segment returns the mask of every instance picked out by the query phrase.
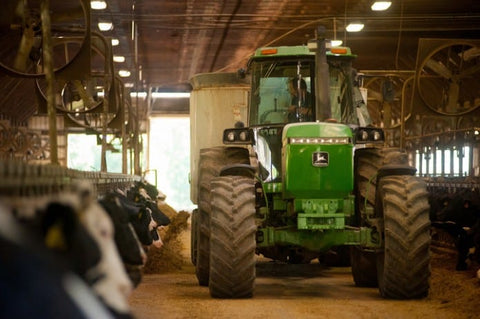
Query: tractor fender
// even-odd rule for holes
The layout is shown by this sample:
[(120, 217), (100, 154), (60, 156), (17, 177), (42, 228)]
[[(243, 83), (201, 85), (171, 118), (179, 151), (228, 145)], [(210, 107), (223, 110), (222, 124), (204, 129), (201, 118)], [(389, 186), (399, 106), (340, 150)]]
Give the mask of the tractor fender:
[(246, 164), (231, 164), (233, 165), (228, 165), (223, 167), (220, 171), (219, 176), (242, 176), (252, 178), (256, 175), (256, 170), (252, 165)]
[(377, 178), (377, 186), (379, 183), (380, 179), (386, 176), (399, 175), (409, 175), (413, 176), (416, 172), (416, 168), (408, 165), (400, 164), (390, 164), (382, 166), (378, 169)]

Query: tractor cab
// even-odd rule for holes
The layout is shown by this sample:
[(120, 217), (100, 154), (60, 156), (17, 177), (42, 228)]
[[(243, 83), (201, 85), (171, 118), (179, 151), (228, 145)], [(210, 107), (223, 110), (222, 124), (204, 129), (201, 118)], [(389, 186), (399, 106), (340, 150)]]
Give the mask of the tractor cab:
[(369, 124), (369, 117), (358, 87), (352, 65), (352, 61), (355, 57), (347, 47), (336, 47), (328, 49), (326, 56), (328, 65), (329, 81), (328, 85), (329, 109), (322, 112), (330, 115), (329, 118), (322, 118), (322, 114), (317, 114), (315, 53), (311, 51), (308, 46), (295, 46), (291, 47), (273, 47), (257, 49), (248, 66), (251, 73), (251, 89), (249, 122), (252, 126), (300, 122), (332, 120), (341, 123), (355, 124), (365, 126)]
[(260, 176), (264, 182), (280, 181), (282, 173), (282, 161), (281, 156), (283, 131), (286, 124), (293, 123), (324, 121), (350, 124), (356, 126), (366, 126), (370, 122), (368, 113), (357, 83), (352, 65), (352, 61), (355, 57), (347, 47), (335, 47), (327, 50), (326, 59), (328, 66), (328, 94), (320, 97), (316, 88), (326, 83), (317, 83), (319, 80), (315, 53), (310, 50), (308, 46), (281, 47), (258, 48), (248, 65), (251, 76), (251, 88), (249, 114), (249, 124), (254, 136), (255, 148), (260, 164)]

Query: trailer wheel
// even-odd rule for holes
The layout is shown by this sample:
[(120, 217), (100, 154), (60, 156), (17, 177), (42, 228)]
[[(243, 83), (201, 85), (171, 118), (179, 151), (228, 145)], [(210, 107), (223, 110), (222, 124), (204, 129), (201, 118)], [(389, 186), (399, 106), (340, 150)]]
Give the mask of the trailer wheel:
[(192, 227), (191, 235), (196, 237), (196, 248), (195, 269), (197, 280), (201, 286), (208, 286), (210, 266), (209, 267), (210, 253), (210, 221), (211, 209), (210, 205), (211, 193), (211, 182), (215, 177), (219, 176), (220, 171), (225, 165), (238, 163), (245, 164), (249, 164), (248, 149), (237, 147), (215, 147), (200, 150), (198, 180), (198, 211), (195, 228)]
[(386, 298), (401, 299), (413, 299), (428, 296), (430, 272), (430, 228), (428, 194), (425, 183), (416, 177), (407, 175), (396, 175), (384, 177), (379, 181), (376, 210), (378, 217), (383, 218), (382, 236), (384, 243), (384, 252), (377, 255), (377, 268), (379, 289), (382, 296)]
[(208, 286), (209, 274), (209, 256), (210, 252), (209, 243), (209, 214), (203, 210), (199, 209), (199, 213), (197, 217), (197, 229), (192, 233), (196, 233), (196, 259), (195, 268), (196, 276), (200, 286)]
[(212, 180), (212, 206), (210, 244), (210, 276), (209, 287), (211, 296), (218, 298), (248, 298), (253, 296), (255, 276), (255, 253), (256, 245), (255, 234), (256, 230), (255, 219), (255, 200), (254, 181), (250, 178), (235, 176), (223, 176)]
[(192, 212), (191, 219), (191, 232), (190, 249), (191, 261), (193, 265), (196, 265), (197, 253), (197, 242), (198, 232), (197, 223), (198, 209), (194, 209)]

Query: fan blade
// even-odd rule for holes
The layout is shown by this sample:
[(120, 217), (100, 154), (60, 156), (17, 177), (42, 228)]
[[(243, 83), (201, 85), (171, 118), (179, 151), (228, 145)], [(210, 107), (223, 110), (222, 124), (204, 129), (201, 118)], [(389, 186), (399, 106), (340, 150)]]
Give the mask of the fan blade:
[(85, 109), (89, 108), (91, 104), (91, 98), (84, 87), (81, 81), (79, 80), (74, 80), (73, 82), (76, 90), (80, 96), (83, 102), (83, 105)]
[(368, 96), (367, 100), (376, 100), (374, 101), (382, 102), (383, 100), (383, 96), (380, 92), (370, 89), (368, 89)]
[(468, 62), (469, 61), (472, 59), (477, 57), (480, 56), (480, 47), (473, 47), (471, 48), (459, 53), (459, 56), (464, 59), (463, 60)]
[(25, 28), (23, 32), (18, 51), (14, 61), (14, 68), (20, 71), (26, 71), (27, 67), (27, 62), (32, 48), (34, 43), (34, 33), (33, 29), (29, 28)]
[(434, 59), (430, 59), (426, 61), (425, 66), (429, 68), (434, 72), (439, 75), (447, 79), (450, 79), (452, 76), (452, 74), (450, 70), (444, 65), (441, 62), (433, 60)]

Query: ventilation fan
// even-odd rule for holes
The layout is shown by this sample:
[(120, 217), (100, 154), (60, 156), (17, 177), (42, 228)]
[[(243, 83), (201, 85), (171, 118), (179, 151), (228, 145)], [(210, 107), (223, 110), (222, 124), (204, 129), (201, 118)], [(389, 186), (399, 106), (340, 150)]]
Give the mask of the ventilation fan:
[[(41, 14), (41, 6), (42, 0), (3, 0), (0, 16), (0, 68), (12, 76), (39, 77), (44, 75), (42, 52), (42, 30), (43, 26)], [(51, 31), (52, 37), (60, 38), (81, 35), (81, 39), (85, 40), (90, 31), (89, 4), (87, 0), (66, 1), (62, 0), (50, 0), (50, 7)], [(66, 67), (81, 52), (81, 45), (67, 55), (64, 54), (64, 49), (57, 46), (57, 50), (53, 52), (54, 70), (58, 71)]]
[(433, 50), (421, 63), (418, 70), (417, 83), (419, 95), (424, 102), (431, 110), (444, 115), (459, 115), (467, 113), (479, 107), (480, 105), (480, 52), (479, 48), (467, 42), (451, 42)]
[[(92, 31), (90, 42), (90, 63), (83, 66), (83, 74), (80, 69), (66, 74), (66, 72), (59, 72), (56, 78), (56, 89), (57, 101), (56, 105), (57, 111), (64, 114), (70, 126), (87, 128), (96, 131), (101, 131), (105, 122), (109, 126), (119, 113), (121, 108), (118, 87), (113, 69), (113, 59), (110, 42), (102, 35)], [(39, 103), (41, 106), (42, 112), (46, 112), (46, 83), (45, 79), (40, 78), (36, 79), (38, 96), (40, 96)], [(71, 37), (57, 41), (56, 45), (61, 46), (68, 52), (67, 48), (80, 44), (78, 38)]]
[[(125, 118), (125, 104), (119, 87), (122, 85), (116, 76), (110, 88), (101, 86), (99, 81), (92, 85), (92, 81), (89, 82), (90, 88), (83, 86), (84, 92), (89, 92), (91, 88), (96, 94), (86, 94), (82, 98), (78, 93), (75, 83), (69, 83), (66, 87), (62, 94), (62, 99), (65, 100), (64, 106), (70, 111), (64, 112), (69, 123), (75, 126), (90, 129), (96, 132), (102, 132), (105, 121), (110, 133), (115, 132), (120, 132), (122, 126)], [(107, 103), (107, 111), (105, 114), (104, 103)], [(87, 105), (95, 107), (89, 110)], [(106, 92), (104, 97), (102, 92)], [(73, 95), (76, 98), (72, 99)]]

